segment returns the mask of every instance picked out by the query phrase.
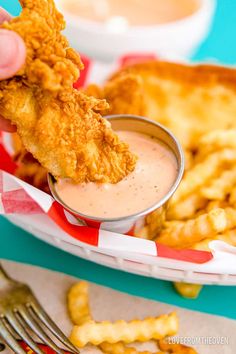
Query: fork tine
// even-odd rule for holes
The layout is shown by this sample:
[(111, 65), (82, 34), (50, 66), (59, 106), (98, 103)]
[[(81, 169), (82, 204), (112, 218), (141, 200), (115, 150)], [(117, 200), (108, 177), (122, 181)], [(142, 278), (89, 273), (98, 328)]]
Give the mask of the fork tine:
[(30, 313), (27, 308), (22, 308), (18, 309), (19, 313), (18, 315), (20, 321), (24, 321), (28, 326), (43, 342), (45, 344), (51, 348), (57, 353), (60, 354), (64, 354), (64, 351), (59, 348), (58, 347), (51, 339), (40, 325), (35, 321), (33, 317)]
[(10, 332), (5, 324), (4, 323), (2, 318), (0, 321), (0, 334), (1, 336), (9, 347), (11, 348), (14, 353), (19, 354), (26, 354), (26, 353), (21, 347), (17, 341)]
[(17, 333), (28, 345), (36, 354), (45, 354), (36, 344), (32, 338), (24, 329), (18, 319), (14, 314), (15, 313), (9, 313), (9, 311), (6, 315), (6, 318), (9, 323)]
[(59, 341), (65, 345), (68, 349), (74, 353), (75, 353), (79, 354), (80, 352), (68, 339), (65, 335), (58, 327), (43, 309), (39, 303), (36, 300), (29, 305), (29, 309), (32, 310), (32, 315), (34, 315), (36, 320), (39, 321), (39, 319), (43, 322), (46, 327), (52, 332)]

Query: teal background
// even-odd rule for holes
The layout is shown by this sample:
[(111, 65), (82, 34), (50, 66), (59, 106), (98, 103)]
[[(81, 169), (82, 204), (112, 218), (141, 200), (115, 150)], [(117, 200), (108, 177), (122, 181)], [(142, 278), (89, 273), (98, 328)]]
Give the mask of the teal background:
[[(76, 257), (59, 250), (42, 242), (11, 224), (4, 218), (0, 216), (0, 258), (3, 258), (36, 265), (66, 273), (122, 291), (135, 295), (157, 300), (200, 311), (226, 316), (230, 318), (236, 319), (236, 307), (235, 303), (236, 295), (236, 287), (216, 286), (205, 286), (202, 291), (198, 299), (194, 300), (183, 299), (173, 291), (171, 283), (164, 281), (134, 275), (123, 272), (110, 269)], [(235, 43), (236, 27), (236, 0), (219, 0), (212, 28), (208, 37), (198, 50), (193, 57), (193, 61), (208, 61), (213, 59), (226, 64), (234, 64), (236, 61), (236, 47)], [(13, 15), (17, 15), (20, 11), (20, 7), (17, 0), (0, 0), (0, 4)]]

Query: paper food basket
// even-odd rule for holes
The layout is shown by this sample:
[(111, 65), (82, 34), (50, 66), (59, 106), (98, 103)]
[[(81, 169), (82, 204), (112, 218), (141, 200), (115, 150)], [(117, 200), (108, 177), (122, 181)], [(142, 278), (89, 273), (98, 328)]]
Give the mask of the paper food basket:
[[(209, 284), (236, 285), (236, 248), (221, 241), (211, 241), (210, 246), (211, 252), (192, 250), (175, 250), (152, 241), (102, 230), (80, 225), (75, 217), (66, 211), (49, 195), (13, 176), (16, 166), (11, 157), (13, 152), (11, 144), (11, 136), (7, 133), (0, 131), (0, 213), (13, 223), (42, 240), (65, 251), (80, 257), (112, 268), (156, 278), (174, 281), (182, 281), (194, 283)], [(124, 65), (128, 62), (153, 58), (152, 54), (148, 56), (132, 55), (121, 58), (115, 65), (107, 65), (95, 62), (83, 57), (85, 68), (79, 80), (74, 86), (78, 88), (91, 82), (101, 83), (119, 65)]]

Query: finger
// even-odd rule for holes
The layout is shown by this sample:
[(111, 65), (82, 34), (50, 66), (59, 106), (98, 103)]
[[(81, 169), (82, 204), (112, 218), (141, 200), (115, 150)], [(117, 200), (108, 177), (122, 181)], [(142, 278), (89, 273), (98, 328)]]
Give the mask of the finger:
[[(16, 127), (13, 125), (12, 125), (10, 121), (0, 116), (0, 130), (3, 130), (12, 133), (16, 131)], [(8, 12), (4, 10), (4, 9), (0, 7), (0, 23), (5, 22), (3, 21), (8, 21), (12, 18), (11, 17)], [(1, 74), (1, 66), (0, 68), (0, 76)], [(24, 47), (24, 51), (25, 53), (25, 49)], [(1, 60), (0, 58), (0, 62), (1, 64)], [(1, 49), (0, 52), (1, 54)], [(22, 65), (21, 63), (20, 65)], [(20, 39), (21, 41), (21, 38)]]
[(16, 127), (13, 125), (12, 125), (10, 121), (5, 119), (0, 116), (0, 130), (1, 130), (12, 133), (16, 131)]
[(0, 54), (1, 52), (0, 59), (0, 80), (9, 78), (15, 74), (24, 64), (26, 56), (26, 50), (25, 45), (23, 40), (17, 33), (3, 29), (0, 29)]
[(11, 18), (10, 14), (1, 7), (0, 8), (0, 23), (4, 22), (5, 21), (9, 21)]

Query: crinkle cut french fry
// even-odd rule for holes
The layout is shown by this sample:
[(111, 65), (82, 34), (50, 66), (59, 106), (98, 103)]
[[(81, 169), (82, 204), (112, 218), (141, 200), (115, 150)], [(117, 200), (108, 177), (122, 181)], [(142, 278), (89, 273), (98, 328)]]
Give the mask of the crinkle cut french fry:
[(99, 346), (103, 353), (108, 354), (166, 354), (163, 352), (158, 351), (157, 353), (151, 353), (148, 351), (138, 351), (136, 348), (132, 347), (128, 347), (126, 346), (121, 342), (116, 343), (112, 344), (105, 342)]
[(92, 319), (91, 317), (89, 305), (88, 288), (89, 284), (85, 281), (81, 281), (73, 285), (70, 289), (67, 296), (68, 307), (69, 315), (70, 317), (72, 322), (76, 325), (80, 325)]
[(134, 348), (130, 348), (126, 347), (124, 343), (120, 342), (111, 344), (111, 343), (106, 342), (99, 344), (99, 348), (101, 349), (103, 353), (108, 354), (136, 354), (137, 352)]
[(229, 148), (236, 149), (236, 131), (235, 129), (232, 129), (228, 130), (215, 130), (202, 136), (200, 139), (199, 146), (199, 150), (204, 152), (205, 154), (215, 150), (220, 149)]
[(170, 204), (170, 206), (167, 212), (167, 219), (169, 220), (173, 219), (174, 220), (182, 220), (186, 219), (191, 218), (196, 214), (196, 211), (202, 208), (206, 205), (206, 199), (199, 194), (200, 193), (194, 193), (179, 202), (180, 203), (174, 204)]
[(157, 234), (162, 228), (166, 218), (166, 214), (162, 207), (158, 209), (151, 213), (145, 218), (145, 222), (147, 227), (148, 233), (148, 239), (152, 239), (156, 237)]
[(226, 214), (227, 220), (227, 229), (232, 229), (236, 227), (236, 209), (229, 207), (228, 207), (224, 209)]
[[(68, 307), (70, 316), (73, 323), (79, 325), (91, 320), (89, 305), (88, 287), (89, 287), (88, 283), (82, 280), (81, 282), (74, 284), (71, 288), (68, 293)], [(112, 344), (105, 342), (99, 346), (102, 351), (107, 354), (152, 354), (148, 352), (139, 352), (134, 348), (126, 347), (124, 343), (120, 342)]]
[(166, 218), (166, 214), (162, 208), (151, 213), (145, 218), (145, 222), (143, 227), (139, 227), (134, 231), (134, 235), (139, 238), (147, 239), (151, 240), (155, 238), (162, 228)]
[(179, 354), (197, 354), (197, 351), (194, 349), (190, 347), (180, 344), (168, 343), (168, 339), (163, 339), (158, 342), (159, 346), (159, 348), (163, 351), (168, 353)]
[(236, 186), (234, 186), (231, 190), (229, 196), (229, 204), (233, 206), (236, 206)]
[(192, 245), (191, 244), (191, 249), (206, 251), (211, 251), (209, 244), (211, 241), (218, 240), (223, 241), (233, 246), (236, 246), (236, 229), (232, 229), (225, 232), (226, 233), (216, 235), (214, 238), (208, 238), (201, 241)]
[(140, 230), (139, 228), (137, 232), (136, 229), (134, 233), (135, 237), (146, 239), (149, 239), (149, 233), (148, 226), (147, 225), (143, 226)]
[[(87, 282), (81, 280), (81, 282), (74, 284), (71, 288), (68, 293), (68, 306), (70, 317), (73, 323), (79, 325), (83, 324), (92, 319), (90, 314), (89, 301), (88, 290), (89, 286)], [(120, 342), (112, 344), (105, 342), (99, 346), (102, 351), (107, 354), (152, 354), (148, 352), (139, 352), (134, 348), (126, 347), (124, 343)]]
[(74, 326), (70, 338), (73, 344), (79, 347), (83, 347), (89, 343), (96, 345), (99, 345), (104, 342), (112, 343), (116, 343), (120, 341), (127, 343), (131, 343), (135, 341), (147, 341), (153, 339), (161, 339), (167, 336), (176, 334), (178, 327), (178, 319), (176, 313), (173, 313), (155, 318), (147, 318), (143, 320), (135, 320), (128, 322), (121, 320), (112, 323), (108, 321), (97, 323), (93, 321), (88, 322), (80, 326)]
[(219, 208), (213, 210), (208, 213), (201, 215), (195, 219), (191, 219), (184, 222), (178, 222), (180, 223), (172, 222), (167, 223), (169, 226), (160, 233), (156, 240), (157, 242), (174, 247), (181, 248), (187, 247), (190, 244), (198, 242), (207, 237), (212, 236), (224, 231), (229, 227), (226, 213), (224, 209)]
[(192, 299), (197, 298), (203, 286), (199, 284), (193, 284), (182, 282), (174, 282), (173, 284), (176, 291), (182, 296), (186, 298), (190, 298)]
[(196, 250), (206, 251), (211, 252), (211, 250), (209, 246), (209, 243), (212, 241), (217, 240), (220, 235), (215, 236), (217, 237), (211, 238), (207, 238), (199, 242), (192, 244), (194, 245), (189, 246), (189, 248)]
[(235, 185), (236, 181), (236, 168), (232, 168), (234, 169), (224, 171), (220, 176), (215, 179), (213, 179), (211, 183), (207, 186), (201, 189), (201, 195), (206, 198), (210, 200), (224, 200), (229, 193), (233, 186)]
[(186, 173), (182, 182), (179, 188), (173, 198), (172, 201), (173, 204), (178, 202), (197, 190), (199, 188), (207, 184), (210, 180), (218, 175), (219, 169), (223, 167), (228, 164), (229, 166), (236, 161), (236, 154), (235, 150), (229, 149), (224, 149), (224, 150), (214, 153), (207, 157), (204, 161), (199, 163)]
[(186, 150), (184, 154), (185, 156), (185, 171), (187, 171), (193, 167), (194, 160), (193, 155), (191, 151)]
[(205, 156), (217, 151), (228, 148), (229, 149), (236, 149), (236, 131), (235, 129), (231, 129), (229, 130), (215, 130), (202, 136), (199, 141), (198, 148), (198, 152), (195, 159), (196, 162), (202, 161), (205, 157)]
[(209, 212), (214, 209), (219, 208), (223, 208), (223, 209), (227, 207), (228, 205), (227, 201), (214, 200), (210, 200), (212, 201), (209, 201), (205, 209), (207, 213), (208, 212)]

